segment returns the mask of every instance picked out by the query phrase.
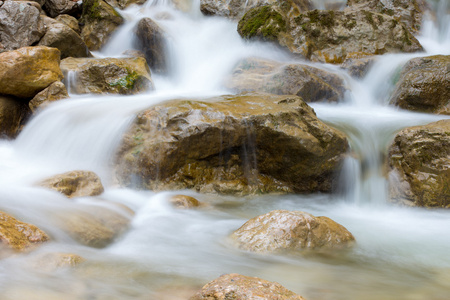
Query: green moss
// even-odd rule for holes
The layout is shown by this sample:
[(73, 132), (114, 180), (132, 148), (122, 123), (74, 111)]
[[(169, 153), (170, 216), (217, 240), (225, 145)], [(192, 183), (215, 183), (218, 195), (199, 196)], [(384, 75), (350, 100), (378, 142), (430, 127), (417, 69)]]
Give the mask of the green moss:
[(282, 16), (278, 12), (274, 10), (269, 6), (263, 6), (252, 9), (246, 13), (239, 23), (238, 30), (242, 37), (247, 38), (251, 38), (260, 35), (264, 38), (270, 40), (276, 40), (279, 32), (286, 30), (286, 25), (284, 20)]
[(371, 26), (375, 29), (377, 28), (377, 27), (373, 18), (373, 13), (372, 13), (368, 11), (364, 10), (362, 11), (365, 16), (366, 19)]
[(99, 0), (87, 0), (83, 2), (83, 9), (82, 13), (83, 19), (101, 19), (100, 6)]
[(128, 70), (128, 75), (125, 77), (123, 77), (118, 80), (114, 82), (110, 83), (110, 86), (115, 87), (120, 87), (126, 90), (132, 90), (134, 87), (139, 77), (139, 75), (134, 71), (132, 71)]

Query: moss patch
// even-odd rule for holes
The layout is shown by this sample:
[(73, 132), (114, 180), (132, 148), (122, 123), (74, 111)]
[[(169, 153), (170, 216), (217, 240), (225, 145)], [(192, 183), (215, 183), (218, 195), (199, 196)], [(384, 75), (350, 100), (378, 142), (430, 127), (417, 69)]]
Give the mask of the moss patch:
[(133, 90), (139, 78), (139, 75), (134, 71), (126, 70), (128, 71), (128, 75), (125, 77), (123, 77), (118, 80), (114, 82), (110, 83), (110, 86), (115, 87), (119, 87), (126, 90)]
[(268, 40), (276, 40), (279, 33), (286, 30), (286, 25), (284, 20), (281, 14), (280, 14), (269, 6), (263, 6), (252, 9), (243, 16), (238, 25), (238, 31), (242, 37), (247, 39), (252, 38), (258, 36)]

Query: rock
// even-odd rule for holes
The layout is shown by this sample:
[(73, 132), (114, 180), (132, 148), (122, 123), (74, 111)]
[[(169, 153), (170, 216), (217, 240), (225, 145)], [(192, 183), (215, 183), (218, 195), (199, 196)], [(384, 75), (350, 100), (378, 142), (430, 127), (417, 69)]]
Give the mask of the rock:
[(23, 98), (31, 98), (54, 82), (62, 79), (63, 76), (59, 66), (60, 62), (60, 52), (58, 49), (40, 46), (34, 47), (24, 47), (17, 50), (0, 53), (0, 94), (11, 95)]
[(117, 0), (117, 4), (120, 9), (124, 9), (131, 5), (142, 5), (147, 1), (145, 0)]
[(67, 14), (70, 15), (75, 14), (80, 11), (81, 8), (79, 6), (77, 1), (69, 0), (45, 0), (45, 3), (43, 7), (50, 17), (54, 18), (58, 16), (63, 14)]
[(424, 112), (450, 115), (450, 55), (438, 55), (426, 57), (416, 58), (409, 60), (402, 70), (394, 91), (390, 100), (390, 104), (393, 104), (405, 109)]
[(0, 52), (5, 51), (12, 50), (31, 45), (38, 42), (45, 32), (45, 28), (38, 9), (30, 4), (24, 2), (6, 1), (0, 8), (0, 40), (2, 47), (0, 47)]
[(315, 217), (309, 213), (298, 211), (276, 210), (249, 220), (230, 236), (236, 243), (239, 248), (248, 251), (262, 253), (270, 253), (288, 251), (314, 250), (327, 249), (343, 249), (353, 245), (355, 240), (352, 234), (343, 226), (326, 217)]
[(83, 3), (83, 11), (81, 21), (84, 25), (82, 29), (81, 36), (90, 50), (93, 51), (99, 50), (108, 40), (111, 35), (120, 25), (124, 23), (124, 19), (113, 7), (102, 0), (85, 0)]
[(254, 8), (247, 12), (238, 24), (238, 31), (243, 38), (250, 39), (260, 39), (275, 42), (288, 49), (293, 53), (310, 60), (314, 61), (338, 64), (343, 62), (349, 56), (356, 52), (362, 52), (373, 55), (388, 53), (423, 51), (422, 46), (403, 24), (390, 16), (370, 12), (365, 10), (325, 11), (316, 10), (288, 15), (277, 5), (271, 5)]
[(171, 197), (170, 197), (169, 201), (173, 206), (177, 208), (184, 209), (192, 208), (200, 206), (200, 202), (196, 199), (192, 197), (184, 195), (175, 195)]
[(40, 186), (47, 188), (52, 189), (70, 198), (77, 197), (96, 196), (101, 194), (104, 190), (103, 186), (99, 177), (95, 173), (88, 171), (73, 171), (65, 173), (56, 175), (46, 179), (39, 183)]
[(66, 75), (69, 71), (76, 72), (76, 79), (68, 88), (74, 93), (79, 94), (90, 93), (99, 94), (104, 93), (127, 94), (134, 94), (154, 89), (148, 65), (144, 58), (105, 58), (101, 59), (79, 58), (67, 58), (61, 61), (61, 68)]
[(18, 99), (12, 97), (4, 96), (0, 95), (0, 138), (14, 138), (18, 133), (22, 122), (26, 119), (29, 114), (29, 110), (26, 104)]
[(304, 298), (285, 288), (278, 283), (269, 281), (255, 277), (250, 277), (238, 274), (225, 274), (207, 284), (195, 295), (190, 298), (190, 300), (251, 300), (256, 299), (299, 300), (304, 300)]
[(281, 95), (297, 95), (303, 98), (307, 102), (314, 102), (321, 101), (336, 102), (343, 99), (346, 88), (343, 79), (336, 75), (326, 71), (310, 66), (299, 64), (282, 64), (267, 60), (251, 58), (241, 61), (234, 70), (230, 80), (224, 85), (228, 88), (236, 92), (254, 91), (263, 92)]
[(30, 0), (32, 1), (24, 0), (14, 0), (17, 1), (32, 2), (36, 2), (34, 3), (38, 4), (39, 7), (43, 7), (43, 4), (44, 6), (46, 0)]
[(409, 205), (429, 207), (450, 207), (450, 190), (449, 186), (450, 178), (450, 121), (448, 119), (426, 125), (406, 128), (397, 134), (389, 150), (389, 177), (390, 193), (392, 201)]
[(24, 223), (7, 214), (3, 212), (0, 212), (0, 244), (5, 245), (14, 250), (18, 251), (22, 251), (30, 249), (33, 246), (40, 244), (49, 240), (48, 235), (35, 226), (27, 223)]
[(121, 53), (123, 55), (129, 57), (141, 57), (145, 59), (146, 59), (145, 54), (141, 51), (132, 49), (128, 49)]
[(166, 53), (168, 53), (167, 46), (167, 42), (163, 31), (152, 19), (148, 18), (142, 18), (138, 23), (135, 29), (136, 37), (136, 43), (135, 47), (139, 50), (143, 52), (148, 63), (152, 71), (158, 73), (167, 73), (167, 60)]
[(357, 78), (362, 78), (366, 75), (373, 64), (376, 60), (376, 57), (374, 56), (363, 53), (355, 53), (348, 56), (341, 65), (341, 68), (347, 70), (350, 75)]
[(60, 15), (58, 15), (55, 19), (55, 20), (68, 26), (74, 31), (78, 34), (81, 34), (81, 30), (78, 23), (78, 20), (72, 16), (64, 14)]
[(46, 33), (39, 42), (38, 45), (51, 47), (59, 49), (61, 52), (61, 59), (68, 57), (92, 57), (92, 55), (84, 42), (78, 34), (68, 26), (63, 23), (58, 22), (48, 17), (44, 17), (45, 22), (47, 29)]
[(24, 4), (33, 6), (34, 7), (39, 10), (40, 15), (42, 16), (46, 16), (46, 14), (42, 7), (43, 4), (39, 4), (44, 1), (40, 1), (26, 0), (12, 0), (18, 2), (19, 2)]
[(118, 153), (117, 176), (122, 185), (133, 186), (157, 190), (178, 189), (194, 189), (200, 192), (241, 195), (275, 192), (280, 193), (293, 192), (308, 193), (320, 191), (329, 192), (335, 179), (334, 173), (339, 170), (348, 147), (347, 140), (343, 134), (318, 120), (313, 110), (297, 96), (280, 96), (265, 94), (244, 94), (235, 96), (223, 96), (200, 101), (186, 100), (169, 101), (155, 106), (139, 113), (134, 123), (125, 135)]
[(65, 86), (61, 81), (56, 81), (45, 89), (37, 94), (29, 103), (29, 107), (33, 113), (40, 109), (45, 107), (52, 102), (68, 98), (69, 96)]
[(60, 268), (69, 267), (74, 267), (85, 261), (85, 259), (79, 255), (66, 253), (47, 253), (39, 255), (35, 258), (35, 267), (39, 269), (40, 271), (53, 272)]

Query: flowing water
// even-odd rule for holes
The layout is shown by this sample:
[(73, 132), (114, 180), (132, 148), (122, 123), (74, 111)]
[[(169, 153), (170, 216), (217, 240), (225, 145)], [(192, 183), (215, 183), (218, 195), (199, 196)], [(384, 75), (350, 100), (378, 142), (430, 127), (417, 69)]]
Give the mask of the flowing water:
[[(52, 105), (35, 116), (15, 141), (0, 140), (0, 209), (41, 228), (53, 239), (32, 253), (8, 257), (0, 260), (0, 299), (187, 299), (196, 288), (225, 273), (233, 272), (275, 281), (311, 300), (352, 299), (450, 299), (450, 215), (448, 211), (398, 207), (387, 204), (383, 166), (387, 148), (396, 133), (404, 127), (436, 121), (445, 117), (403, 111), (387, 106), (386, 102), (392, 89), (392, 79), (404, 62), (413, 57), (434, 54), (450, 54), (450, 18), (446, 0), (434, 1), (439, 17), (424, 22), (421, 42), (428, 53), (387, 55), (379, 59), (364, 79), (355, 80), (334, 66), (320, 66), (343, 76), (351, 90), (341, 104), (312, 104), (319, 118), (348, 134), (354, 155), (346, 161), (336, 194), (268, 196), (242, 198), (201, 195), (188, 191), (184, 192), (208, 204), (210, 208), (190, 211), (176, 210), (167, 204), (167, 198), (179, 192), (170, 191), (159, 193), (117, 187), (111, 175), (112, 159), (121, 137), (138, 111), (164, 100), (181, 97), (200, 97), (230, 93), (220, 86), (237, 62), (244, 57), (258, 56), (281, 61), (291, 61), (291, 57), (268, 44), (242, 42), (236, 31), (236, 23), (217, 17), (204, 17), (200, 14), (198, 1), (189, 2), (185, 11), (177, 10), (172, 2), (154, 0), (141, 7), (133, 7), (122, 12), (128, 21), (97, 56), (118, 56), (133, 45), (132, 29), (141, 17), (152, 17), (168, 33), (171, 65), (169, 76), (154, 76), (156, 91), (140, 96), (78, 96)], [(325, 215), (344, 225), (357, 239), (356, 248), (344, 255), (265, 256), (239, 251), (230, 246), (226, 237), (250, 218), (276, 209), (302, 210), (317, 215)], [(131, 225), (126, 234), (106, 248), (99, 249), (83, 246), (75, 241), (58, 225), (53, 216), (69, 211), (76, 213), (101, 205), (117, 209), (117, 203), (127, 205), (135, 214), (122, 213), (130, 218)], [(91, 170), (99, 174), (105, 186), (105, 192), (98, 197), (69, 200), (59, 194), (35, 186), (36, 182), (48, 176), (76, 169)], [(85, 262), (77, 267), (52, 270), (36, 266), (36, 255), (54, 252), (78, 254), (85, 258)]]

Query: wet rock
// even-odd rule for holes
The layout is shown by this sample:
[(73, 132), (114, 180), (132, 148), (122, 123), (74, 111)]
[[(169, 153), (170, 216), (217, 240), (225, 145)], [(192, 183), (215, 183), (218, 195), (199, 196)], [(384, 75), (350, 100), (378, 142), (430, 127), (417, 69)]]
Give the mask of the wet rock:
[(40, 109), (45, 107), (52, 102), (64, 99), (69, 98), (69, 96), (65, 86), (61, 81), (56, 81), (45, 89), (37, 94), (29, 103), (29, 107), (33, 113)]
[(13, 97), (4, 96), (0, 95), (0, 138), (14, 138), (18, 134), (20, 126), (29, 114), (29, 110), (26, 104), (22, 101)]
[(79, 58), (67, 58), (61, 61), (61, 68), (66, 75), (69, 71), (76, 72), (76, 78), (75, 82), (71, 82), (70, 90), (74, 93), (79, 94), (89, 93), (100, 94), (104, 93), (123, 94), (135, 94), (151, 90), (154, 88), (147, 62), (142, 58), (105, 58), (101, 59)]
[(390, 100), (390, 103), (409, 110), (450, 115), (450, 56), (439, 55), (426, 57), (416, 58), (409, 61), (402, 70), (394, 92)]
[(250, 277), (238, 274), (225, 274), (203, 286), (202, 290), (190, 298), (190, 300), (209, 300), (213, 299), (222, 300), (249, 300), (256, 299), (303, 300), (304, 298), (285, 288), (278, 283), (269, 281), (255, 277)]
[(98, 50), (107, 42), (111, 35), (124, 21), (123, 17), (109, 4), (102, 0), (85, 0), (83, 3), (83, 9), (81, 21), (84, 25), (82, 29), (81, 36), (90, 50), (94, 51)]
[(167, 59), (166, 55), (168, 52), (167, 47), (167, 43), (164, 32), (152, 19), (148, 18), (142, 18), (138, 23), (135, 29), (136, 36), (137, 38), (135, 47), (144, 53), (148, 64), (153, 72), (162, 73), (167, 73)]
[(80, 11), (80, 8), (77, 1), (69, 0), (45, 0), (45, 3), (43, 7), (44, 9), (50, 17), (54, 18), (58, 16), (59, 15), (66, 14), (71, 15), (75, 14)]
[(343, 99), (346, 90), (345, 83), (339, 76), (317, 68), (300, 64), (281, 64), (273, 61), (254, 58), (242, 60), (233, 71), (231, 78), (226, 82), (225, 86), (230, 89), (236, 92), (254, 91), (263, 92), (281, 95), (297, 95), (301, 97), (307, 102), (315, 102), (319, 101), (336, 102)]
[(124, 9), (131, 5), (142, 5), (147, 1), (145, 0), (117, 0), (117, 5), (120, 9)]
[(40, 15), (39, 11), (36, 7), (24, 2), (6, 1), (0, 8), (0, 41), (1, 43), (0, 52), (10, 50), (14, 50), (22, 47), (29, 46), (40, 40), (40, 38), (45, 34), (45, 27)]
[(351, 55), (348, 55), (342, 64), (340, 68), (347, 70), (350, 75), (357, 78), (361, 78), (365, 77), (365, 76), (376, 60), (376, 57), (362, 53), (355, 53)]
[(423, 126), (409, 127), (399, 132), (396, 136), (389, 150), (389, 181), (391, 198), (393, 202), (416, 206), (435, 207), (450, 207), (450, 190), (449, 186), (450, 178), (450, 167), (449, 163), (450, 153), (450, 120), (444, 120)]
[(175, 195), (171, 197), (170, 197), (169, 201), (174, 207), (182, 209), (194, 208), (200, 206), (200, 202), (196, 199), (192, 197), (185, 195)]
[(95, 196), (100, 195), (104, 190), (103, 186), (99, 177), (95, 173), (88, 171), (72, 171), (65, 173), (56, 175), (44, 180), (39, 183), (40, 186), (54, 190), (70, 198), (76, 197)]
[(0, 244), (5, 245), (10, 248), (16, 251), (23, 251), (29, 249), (33, 246), (40, 244), (49, 240), (49, 238), (47, 234), (35, 226), (27, 223), (24, 223), (7, 214), (3, 212), (0, 212)]
[(38, 45), (51, 47), (59, 49), (61, 52), (61, 59), (68, 57), (91, 57), (92, 55), (84, 42), (78, 34), (68, 26), (63, 23), (58, 22), (51, 18), (44, 17), (44, 21), (47, 28), (47, 30), (45, 34), (39, 42)]
[(233, 194), (238, 195), (275, 192), (281, 193), (292, 192), (310, 193), (320, 191), (329, 192), (335, 179), (334, 173), (340, 169), (342, 160), (348, 148), (347, 140), (343, 134), (318, 120), (313, 110), (297, 96), (280, 96), (265, 94), (245, 94), (234, 96), (223, 96), (200, 101), (186, 100), (175, 100), (160, 104), (139, 113), (134, 123), (125, 135), (118, 153), (117, 176), (122, 185), (160, 190), (175, 189), (193, 189), (205, 193)]
[(79, 255), (66, 253), (47, 253), (39, 255), (35, 258), (35, 267), (41, 271), (52, 272), (60, 268), (69, 267), (74, 267), (85, 261), (85, 259)]
[(338, 64), (342, 63), (350, 54), (357, 52), (362, 52), (374, 55), (388, 53), (423, 51), (422, 46), (404, 25), (391, 16), (375, 13), (366, 10), (322, 11), (316, 10), (300, 13), (294, 10), (287, 14), (279, 4), (254, 8), (247, 12), (238, 24), (238, 31), (244, 39), (260, 39), (274, 42), (288, 49), (293, 53), (310, 60), (314, 61)]
[(144, 53), (142, 51), (131, 49), (129, 49), (122, 52), (122, 55), (129, 57), (141, 57), (145, 59), (146, 58)]
[(287, 251), (299, 251), (307, 249), (315, 250), (324, 249), (339, 249), (346, 248), (353, 245), (355, 239), (351, 233), (343, 226), (326, 217), (315, 217), (309, 213), (298, 211), (276, 210), (254, 218), (248, 221), (230, 236), (236, 243), (239, 248), (247, 251), (263, 253), (269, 253)]
[(60, 52), (58, 49), (41, 46), (35, 47), (24, 47), (17, 50), (0, 53), (0, 94), (3, 94), (26, 98), (31, 98), (54, 82), (62, 79), (63, 76), (59, 66), (60, 62)]
[(68, 26), (74, 31), (78, 34), (81, 34), (81, 30), (78, 23), (78, 20), (72, 16), (65, 14), (61, 14), (63, 15), (58, 15), (55, 19), (55, 20)]

